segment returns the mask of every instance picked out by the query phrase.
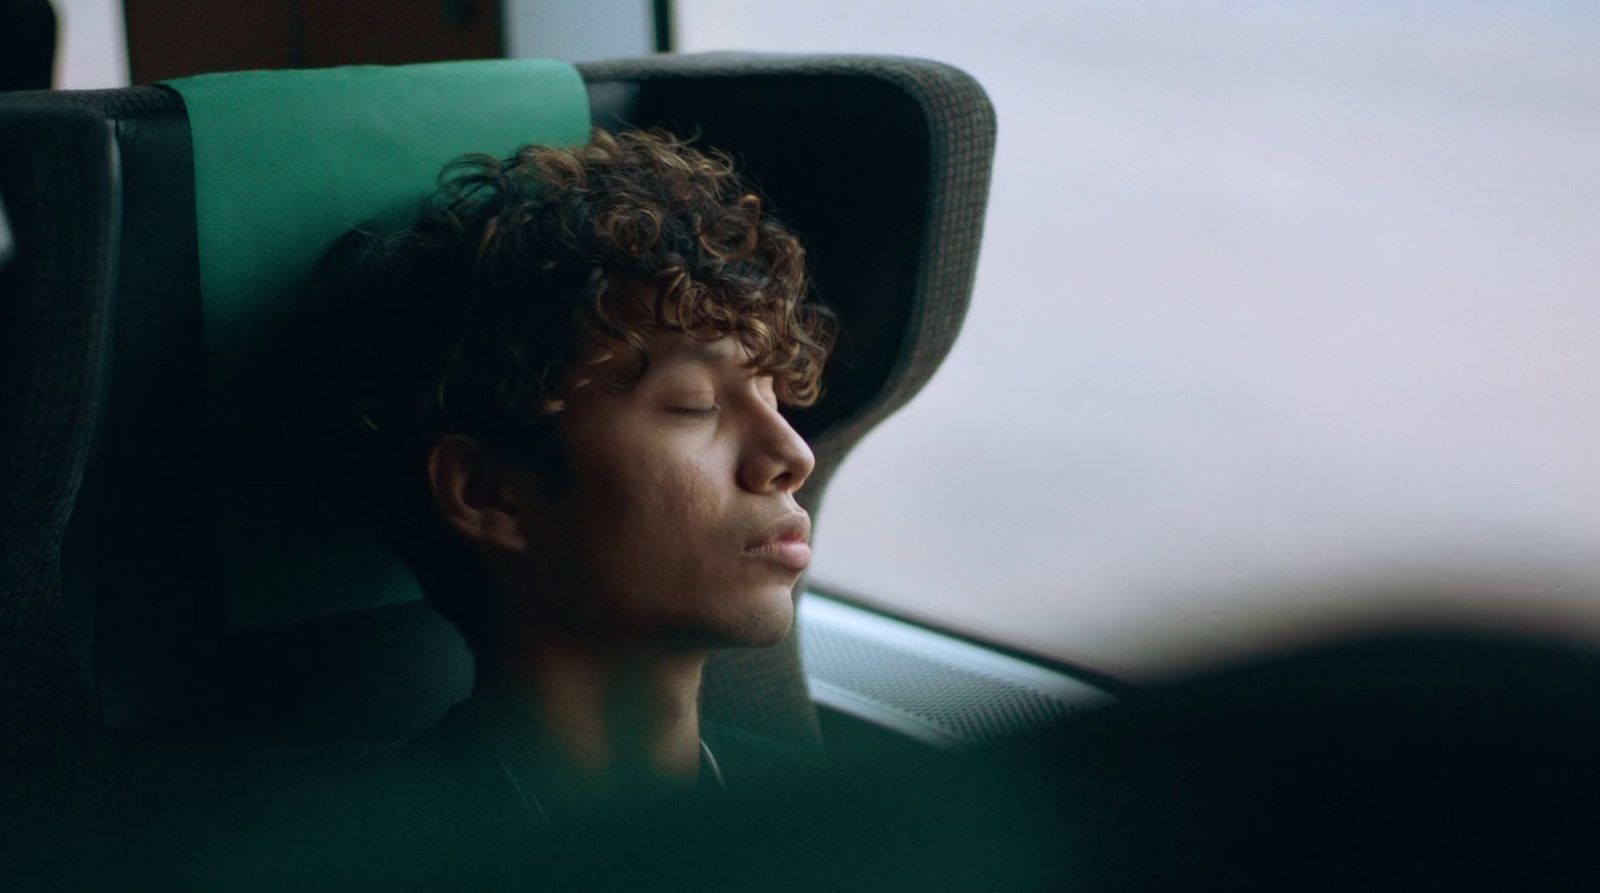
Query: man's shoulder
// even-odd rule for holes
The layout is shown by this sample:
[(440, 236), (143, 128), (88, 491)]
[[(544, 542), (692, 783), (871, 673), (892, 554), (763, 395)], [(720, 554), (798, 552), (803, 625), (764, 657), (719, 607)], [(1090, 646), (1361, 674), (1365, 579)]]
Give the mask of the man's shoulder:
[(521, 835), (537, 830), (515, 785), (487, 739), (481, 717), (465, 702), (453, 709), (431, 727), (410, 740), (400, 750), (386, 775), (400, 788), (410, 792), (409, 800), (420, 820), (428, 824), (446, 824), (475, 835), (490, 826), (500, 832)]

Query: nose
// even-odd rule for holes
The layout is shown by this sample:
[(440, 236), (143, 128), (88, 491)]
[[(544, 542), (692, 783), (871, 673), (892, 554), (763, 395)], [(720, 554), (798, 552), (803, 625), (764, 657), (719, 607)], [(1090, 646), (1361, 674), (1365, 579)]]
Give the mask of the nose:
[(815, 458), (809, 446), (777, 410), (763, 404), (755, 417), (741, 458), (738, 473), (740, 487), (751, 492), (763, 494), (774, 492), (791, 493), (799, 490), (814, 468)]

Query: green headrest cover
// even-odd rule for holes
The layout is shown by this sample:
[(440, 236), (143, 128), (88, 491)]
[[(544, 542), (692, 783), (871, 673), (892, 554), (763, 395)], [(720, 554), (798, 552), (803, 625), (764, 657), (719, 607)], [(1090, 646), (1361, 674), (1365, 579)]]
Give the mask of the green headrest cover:
[[(321, 70), (225, 73), (169, 81), (187, 105), (193, 144), (199, 265), (212, 414), (210, 433), (219, 505), (219, 541), (229, 627), (261, 626), (416, 599), (421, 591), (377, 536), (304, 486), (326, 462), (292, 416), (293, 395), (275, 394), (258, 372), (294, 348), (280, 339), (306, 275), (334, 238), (366, 218), (402, 211), (433, 190), (442, 166), (464, 153), (481, 152), (503, 157), (525, 144), (572, 145), (587, 141), (591, 129), (587, 93), (574, 67), (549, 60), (506, 60)], [(175, 552), (199, 544), (174, 544)]]

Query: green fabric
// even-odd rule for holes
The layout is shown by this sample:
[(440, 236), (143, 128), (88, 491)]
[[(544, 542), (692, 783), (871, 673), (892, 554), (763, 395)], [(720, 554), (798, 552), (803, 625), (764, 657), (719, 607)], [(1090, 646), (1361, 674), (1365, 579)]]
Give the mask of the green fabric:
[(167, 82), (186, 102), (193, 142), (200, 279), (212, 412), (210, 432), (220, 510), (218, 532), (229, 627), (260, 626), (416, 599), (421, 592), (391, 553), (319, 488), (338, 483), (318, 479), (322, 459), (293, 414), (304, 395), (274, 393), (268, 370), (292, 361), (293, 348), (281, 335), (308, 272), (334, 237), (372, 216), (402, 212), (433, 190), (442, 166), (464, 153), (481, 152), (504, 157), (523, 144), (573, 145), (587, 140), (591, 123), (584, 83), (573, 67), (546, 59), (204, 75)]

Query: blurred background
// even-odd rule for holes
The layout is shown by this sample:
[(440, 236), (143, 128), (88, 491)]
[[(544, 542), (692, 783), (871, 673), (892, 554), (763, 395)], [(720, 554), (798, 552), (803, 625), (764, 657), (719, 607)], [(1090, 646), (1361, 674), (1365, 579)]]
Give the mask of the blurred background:
[[(584, 60), (668, 50), (897, 53), (947, 61), (975, 75), (995, 101), (1001, 134), (974, 304), (955, 351), (924, 393), (875, 432), (839, 472), (818, 537), (813, 583), (886, 611), (1026, 653), (1137, 677), (1394, 615), (1445, 615), (1550, 627), (1599, 626), (1600, 497), (1600, 80), (1600, 4), (1551, 0), (1252, 0), (1124, 3), (921, 0), (711, 0), (242, 2), (238, 0), (59, 0), (55, 87), (111, 87), (210, 70), (508, 55)], [(1406, 601), (1404, 582), (1438, 595)], [(1383, 585), (1381, 603), (1359, 593)]]

